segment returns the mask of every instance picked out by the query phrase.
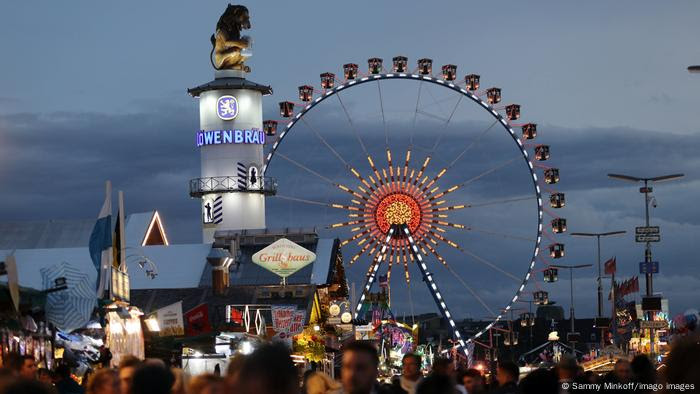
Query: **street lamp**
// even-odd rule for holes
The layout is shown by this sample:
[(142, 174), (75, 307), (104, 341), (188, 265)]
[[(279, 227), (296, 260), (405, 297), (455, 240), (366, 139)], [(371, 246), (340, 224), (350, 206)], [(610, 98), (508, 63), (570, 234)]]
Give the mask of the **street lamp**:
[[(660, 232), (659, 227), (651, 228), (649, 221), (649, 202), (651, 201), (649, 194), (654, 190), (649, 186), (649, 182), (655, 182), (668, 181), (681, 178), (685, 174), (673, 174), (665, 175), (649, 178), (643, 178), (626, 175), (616, 174), (608, 174), (609, 177), (625, 181), (635, 182), (643, 182), (644, 186), (640, 188), (640, 193), (643, 193), (645, 197), (645, 227), (636, 229), (635, 236), (635, 241), (645, 243), (645, 254), (644, 267), (646, 282), (646, 296), (650, 298), (653, 296), (653, 268), (651, 248), (651, 242), (660, 242)], [(654, 332), (651, 328), (650, 339), (650, 351), (653, 356), (654, 353)], [(656, 207), (656, 201), (654, 198), (652, 206)], [(651, 312), (649, 316), (651, 321)]]
[(688, 71), (691, 73), (700, 73), (700, 65), (692, 65), (688, 67)]
[(571, 289), (570, 296), (570, 332), (572, 336), (575, 331), (574, 318), (575, 318), (574, 307), (573, 279), (573, 270), (583, 268), (592, 267), (592, 264), (583, 264), (579, 265), (549, 265), (552, 267), (563, 269), (569, 269), (570, 273), (570, 285)]
[(597, 288), (598, 306), (597, 317), (600, 318), (603, 316), (602, 284), (601, 258), (600, 245), (600, 238), (602, 237), (625, 234), (627, 232), (623, 230), (619, 231), (615, 231), (600, 233), (587, 233), (577, 232), (571, 233), (572, 236), (589, 237), (597, 237), (597, 257), (598, 269)]
[[(650, 199), (649, 194), (654, 190), (648, 186), (649, 182), (653, 182), (668, 181), (680, 178), (684, 176), (684, 174), (673, 174), (660, 176), (649, 178), (641, 178), (627, 175), (615, 174), (608, 174), (609, 177), (620, 180), (632, 182), (643, 182), (644, 186), (640, 188), (640, 193), (643, 193), (645, 197), (645, 227), (649, 229), (649, 205)], [(647, 270), (646, 277), (646, 295), (651, 296), (653, 292), (653, 279), (651, 270)], [(645, 263), (650, 264), (652, 260), (651, 257), (651, 237), (646, 237), (646, 241), (638, 241), (646, 243), (645, 252)], [(654, 200), (653, 204), (656, 208), (656, 201)]]

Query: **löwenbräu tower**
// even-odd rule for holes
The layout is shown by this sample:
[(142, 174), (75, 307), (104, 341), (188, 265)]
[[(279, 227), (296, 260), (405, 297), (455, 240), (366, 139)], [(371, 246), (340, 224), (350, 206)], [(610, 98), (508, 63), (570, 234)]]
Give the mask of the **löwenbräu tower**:
[(275, 182), (260, 176), (263, 165), (263, 148), (266, 138), (262, 123), (262, 96), (272, 94), (272, 88), (246, 80), (245, 76), (251, 69), (243, 63), (250, 55), (250, 38), (240, 35), (241, 30), (251, 28), (246, 7), (229, 5), (217, 24), (216, 32), (211, 39), (213, 45), (211, 62), (216, 71), (214, 80), (188, 90), (193, 97), (199, 98), (200, 127), (196, 132), (194, 141), (200, 151), (201, 161), (201, 178), (191, 179), (189, 187), (190, 196), (201, 199), (201, 217), (204, 242), (212, 242), (216, 230), (227, 230), (260, 229), (265, 228), (265, 195), (275, 193)]

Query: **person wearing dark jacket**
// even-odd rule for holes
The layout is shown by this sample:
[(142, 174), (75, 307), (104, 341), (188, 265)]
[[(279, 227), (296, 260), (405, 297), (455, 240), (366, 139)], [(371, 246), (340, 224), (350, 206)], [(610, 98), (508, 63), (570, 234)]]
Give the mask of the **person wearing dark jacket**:
[(393, 394), (415, 394), (416, 387), (422, 377), (421, 368), (422, 359), (419, 355), (412, 353), (408, 353), (402, 357), (402, 375), (394, 378), (388, 390)]
[(58, 380), (56, 381), (55, 386), (59, 394), (84, 394), (84, 388), (79, 385), (70, 375), (70, 369), (67, 365), (63, 364), (57, 367), (55, 371)]
[(498, 387), (490, 393), (495, 394), (520, 394), (520, 391), (517, 385), (519, 377), (519, 367), (514, 363), (510, 361), (505, 361), (498, 364), (496, 379), (498, 383)]

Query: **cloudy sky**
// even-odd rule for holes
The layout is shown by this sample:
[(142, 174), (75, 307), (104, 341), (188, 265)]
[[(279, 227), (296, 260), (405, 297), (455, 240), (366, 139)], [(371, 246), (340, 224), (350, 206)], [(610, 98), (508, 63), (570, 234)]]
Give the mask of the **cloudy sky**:
[[(276, 101), (294, 97), (297, 85), (316, 82), (321, 71), (340, 71), (341, 64), (354, 61), (364, 67), (367, 57), (405, 55), (412, 64), (419, 57), (432, 57), (436, 64), (457, 63), (460, 75), (471, 71), (482, 75), (482, 83), (502, 86), (505, 100), (523, 104), (523, 118), (539, 123), (542, 140), (552, 146), (552, 162), (562, 169), (561, 190), (567, 193), (568, 207), (560, 213), (569, 220), (569, 231), (633, 230), (643, 219), (643, 201), (637, 186), (607, 179), (609, 171), (645, 176), (682, 172), (686, 178), (654, 188), (658, 207), (652, 210), (653, 223), (661, 226), (663, 242), (654, 246), (655, 260), (661, 261), (661, 274), (655, 278), (655, 290), (669, 297), (673, 313), (698, 307), (700, 212), (696, 201), (700, 193), (700, 132), (696, 115), (700, 102), (700, 77), (686, 72), (687, 65), (700, 63), (698, 1), (657, 2), (647, 1), (588, 2), (583, 4), (550, 1), (508, 2), (443, 2), (439, 8), (419, 2), (356, 1), (348, 8), (321, 2), (251, 2), (254, 45), (250, 79), (273, 86), (275, 94), (264, 101), (266, 116), (275, 117)], [(120, 2), (104, 3), (11, 2), (0, 5), (0, 46), (3, 50), (0, 83), (0, 221), (93, 217), (99, 212), (106, 178), (125, 191), (128, 211), (161, 210), (174, 242), (199, 242), (198, 203), (187, 196), (187, 180), (199, 174), (199, 156), (192, 137), (198, 126), (197, 102), (186, 94), (186, 89), (212, 79), (209, 38), (227, 2)], [(643, 248), (629, 235), (603, 241), (604, 257), (617, 255), (620, 276), (635, 276)], [(522, 274), (522, 243), (504, 248), (497, 239), (469, 239), (507, 271)], [(575, 282), (579, 315), (595, 314), (594, 270), (581, 272)], [(568, 252), (564, 265), (595, 262), (594, 241), (564, 237)], [(476, 284), (487, 304), (497, 308), (512, 296), (513, 284), (496, 278), (491, 286)], [(359, 89), (352, 108), (367, 135), (382, 129), (375, 115), (360, 118), (370, 107)], [(337, 129), (335, 135), (342, 145), (344, 119), (336, 117), (338, 106), (319, 107), (318, 126)], [(511, 184), (508, 172), (476, 188), (475, 193), (485, 198)], [(485, 314), (468, 296), (455, 301), (454, 311), (479, 318)], [(568, 280), (542, 286), (568, 308)], [(475, 129), (484, 118), (474, 118), (466, 108), (453, 128)], [(460, 282), (436, 271), (447, 294), (465, 292)], [(479, 163), (503, 153), (496, 141), (472, 159)], [(530, 225), (525, 214), (509, 215), (513, 228)], [(336, 160), (321, 148), (316, 158), (322, 162)], [(286, 149), (293, 154), (303, 142), (290, 139)], [(498, 219), (503, 212), (484, 213), (478, 220)], [(361, 281), (363, 269), (351, 268), (351, 279)], [(296, 181), (293, 174), (281, 170), (276, 175)], [(290, 208), (278, 208), (271, 202), (271, 212), (290, 212)], [(428, 296), (413, 285), (414, 298)], [(463, 278), (474, 271), (455, 268)], [(399, 313), (410, 308), (397, 300)], [(487, 269), (477, 278), (490, 278)], [(312, 222), (326, 213), (308, 217)]]

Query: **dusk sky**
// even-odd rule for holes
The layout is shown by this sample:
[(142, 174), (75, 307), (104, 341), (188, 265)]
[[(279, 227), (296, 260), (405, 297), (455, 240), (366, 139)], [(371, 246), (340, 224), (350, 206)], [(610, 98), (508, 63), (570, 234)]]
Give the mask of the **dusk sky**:
[[(562, 181), (558, 189), (567, 193), (567, 208), (560, 213), (567, 218), (569, 231), (586, 232), (628, 230), (627, 236), (603, 240), (603, 259), (617, 255), (619, 277), (637, 276), (638, 262), (643, 260), (643, 245), (634, 242), (634, 227), (643, 224), (644, 204), (637, 185), (608, 179), (607, 172), (644, 176), (684, 173), (684, 179), (654, 186), (658, 207), (651, 210), (653, 224), (661, 226), (662, 242), (653, 246), (654, 260), (661, 263), (661, 274), (655, 277), (655, 290), (669, 298), (672, 314), (698, 307), (700, 216), (697, 200), (700, 195), (700, 131), (697, 126), (700, 103), (700, 75), (687, 73), (686, 66), (700, 63), (700, 2), (596, 1), (582, 3), (547, 1), (440, 2), (358, 1), (347, 3), (321, 1), (249, 3), (254, 43), (250, 80), (274, 87), (274, 95), (264, 98), (266, 116), (277, 118), (277, 102), (295, 97), (299, 84), (317, 84), (319, 72), (332, 71), (340, 75), (343, 63), (354, 62), (366, 69), (366, 58), (406, 55), (412, 68), (419, 57), (432, 57), (436, 74), (441, 64), (457, 64), (459, 77), (472, 72), (482, 75), (482, 84), (501, 86), (505, 100), (523, 105), (523, 119), (538, 122), (542, 139), (552, 146), (552, 162), (561, 169)], [(89, 2), (27, 2), (0, 4), (0, 46), (3, 50), (0, 86), (0, 221), (95, 218), (103, 201), (104, 180), (111, 179), (115, 188), (125, 190), (128, 212), (159, 209), (174, 243), (200, 243), (199, 204), (187, 195), (187, 181), (199, 174), (199, 153), (192, 138), (198, 126), (198, 104), (185, 90), (213, 79), (209, 38), (227, 2)], [(578, 272), (575, 284), (578, 317), (595, 314), (595, 271)], [(595, 263), (594, 240), (563, 237), (568, 253), (562, 264)], [(508, 271), (520, 275), (528, 257), (502, 250), (494, 253)], [(506, 303), (515, 290), (498, 282), (483, 296), (493, 308)], [(568, 311), (568, 279), (542, 286)], [(484, 317), (466, 298), (454, 302), (457, 315)], [(329, 106), (317, 119), (326, 128), (335, 128), (333, 113), (338, 108)], [(446, 295), (465, 291), (452, 277), (442, 276)], [(472, 119), (466, 114), (455, 126), (468, 128), (485, 118)], [(358, 118), (369, 134), (382, 125)], [(363, 268), (351, 267), (350, 280), (361, 281)], [(303, 149), (302, 141), (289, 140), (288, 150)], [(428, 297), (427, 291), (413, 287), (414, 297)], [(438, 311), (425, 302), (416, 312)], [(358, 92), (356, 110), (367, 103)], [(485, 250), (503, 248), (492, 239)], [(407, 306), (398, 301), (398, 313), (407, 312)], [(511, 184), (506, 176), (499, 184)]]

